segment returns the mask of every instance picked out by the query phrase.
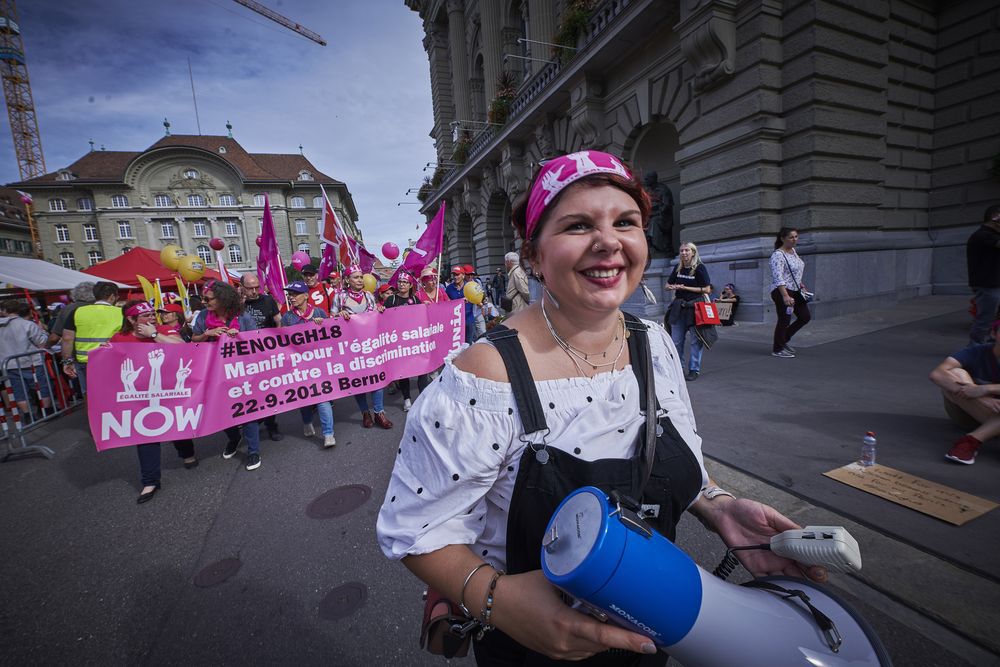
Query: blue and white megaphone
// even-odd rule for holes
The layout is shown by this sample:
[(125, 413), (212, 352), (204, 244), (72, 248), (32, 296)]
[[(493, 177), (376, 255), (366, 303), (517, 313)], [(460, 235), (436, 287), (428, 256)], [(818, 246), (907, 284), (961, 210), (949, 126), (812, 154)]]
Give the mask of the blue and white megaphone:
[[(882, 643), (866, 621), (847, 604), (813, 582), (789, 577), (768, 577), (758, 581), (759, 588), (730, 584), (702, 569), (671, 542), (648, 527), (637, 515), (594, 487), (582, 487), (563, 500), (548, 524), (542, 546), (542, 568), (548, 580), (597, 614), (648, 637), (687, 667), (790, 667), (794, 665), (832, 667), (891, 666), (891, 660)], [(797, 596), (786, 596), (787, 592), (802, 592)]]

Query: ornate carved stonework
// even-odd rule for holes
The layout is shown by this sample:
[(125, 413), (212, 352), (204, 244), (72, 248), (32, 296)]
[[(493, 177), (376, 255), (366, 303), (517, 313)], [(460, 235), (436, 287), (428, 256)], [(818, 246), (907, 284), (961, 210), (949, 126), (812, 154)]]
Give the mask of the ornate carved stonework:
[(688, 0), (681, 5), (681, 20), (675, 28), (681, 39), (681, 50), (694, 72), (692, 87), (696, 93), (720, 84), (735, 72), (735, 16), (736, 0)]
[(193, 179), (185, 177), (182, 172), (176, 172), (170, 176), (169, 189), (188, 189), (192, 190), (201, 189), (215, 189), (214, 179), (210, 176), (206, 174), (200, 174), (198, 178)]
[(514, 201), (524, 189), (524, 183), (526, 176), (523, 160), (524, 156), (524, 151), (522, 146), (513, 142), (508, 142), (501, 151), (501, 161), (497, 169), (501, 188), (507, 193), (510, 200)]
[(604, 106), (602, 99), (604, 91), (603, 83), (585, 79), (571, 90), (571, 106), (569, 112), (573, 129), (580, 135), (584, 146), (596, 146), (604, 144), (603, 135), (605, 121)]

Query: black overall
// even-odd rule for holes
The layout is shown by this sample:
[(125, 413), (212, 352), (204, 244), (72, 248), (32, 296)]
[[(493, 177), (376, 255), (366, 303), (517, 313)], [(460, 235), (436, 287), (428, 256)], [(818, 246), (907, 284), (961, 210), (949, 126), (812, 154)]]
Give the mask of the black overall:
[[(507, 525), (507, 573), (517, 574), (541, 569), (541, 544), (546, 525), (559, 504), (570, 493), (583, 486), (591, 485), (610, 493), (613, 489), (637, 499), (645, 467), (645, 429), (640, 429), (637, 451), (631, 458), (585, 461), (557, 448), (529, 444), (524, 449), (511, 499)], [(658, 518), (646, 518), (661, 533), (673, 541), (677, 520), (701, 489), (702, 477), (698, 462), (671, 422), (668, 415), (658, 421), (655, 461), (640, 502), (660, 508)], [(499, 325), (486, 335), (503, 357), (526, 435), (547, 429), (541, 404), (516, 331)], [(475, 643), (476, 663), (483, 666), (517, 665), (530, 666), (565, 664), (524, 648), (500, 630), (494, 630)], [(647, 403), (644, 360), (648, 343), (646, 326), (633, 316), (626, 314), (631, 365), (640, 387), (640, 408), (644, 413)], [(664, 665), (668, 660), (664, 653), (648, 656), (621, 650), (611, 650), (571, 664), (587, 666)], [(542, 465), (535, 454), (541, 448), (548, 453), (548, 461)], [(652, 396), (653, 409), (659, 409), (657, 398)]]

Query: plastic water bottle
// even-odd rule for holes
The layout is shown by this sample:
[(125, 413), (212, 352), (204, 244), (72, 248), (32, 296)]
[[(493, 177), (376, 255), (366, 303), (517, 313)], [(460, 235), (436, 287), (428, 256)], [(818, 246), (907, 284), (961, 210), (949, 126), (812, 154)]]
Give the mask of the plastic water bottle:
[(786, 314), (790, 316), (794, 313), (794, 306), (787, 306), (786, 309)]
[(868, 431), (864, 437), (861, 451), (861, 455), (858, 463), (863, 466), (867, 467), (875, 465), (876, 461), (876, 446), (877, 442), (874, 432)]

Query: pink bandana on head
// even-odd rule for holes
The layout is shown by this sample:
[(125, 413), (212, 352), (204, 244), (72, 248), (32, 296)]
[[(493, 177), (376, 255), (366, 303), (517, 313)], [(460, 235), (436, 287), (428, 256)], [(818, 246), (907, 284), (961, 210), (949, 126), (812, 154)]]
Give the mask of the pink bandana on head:
[(553, 198), (566, 187), (585, 176), (600, 173), (616, 174), (626, 179), (632, 179), (631, 175), (617, 157), (600, 151), (587, 150), (555, 158), (546, 162), (536, 178), (529, 197), (526, 214), (526, 235), (529, 240), (533, 237), (536, 227), (546, 208)]
[(360, 265), (356, 264), (352, 264), (347, 268), (346, 275), (348, 276), (356, 272), (363, 273), (362, 269), (361, 269)]
[(151, 313), (155, 312), (153, 307), (148, 302), (139, 302), (130, 307), (125, 313), (126, 316), (131, 317), (138, 317), (139, 315)]

